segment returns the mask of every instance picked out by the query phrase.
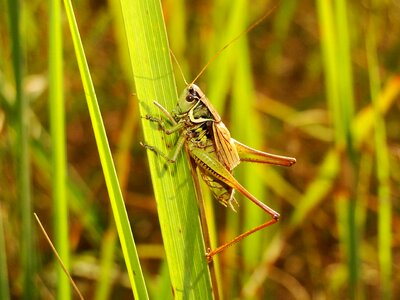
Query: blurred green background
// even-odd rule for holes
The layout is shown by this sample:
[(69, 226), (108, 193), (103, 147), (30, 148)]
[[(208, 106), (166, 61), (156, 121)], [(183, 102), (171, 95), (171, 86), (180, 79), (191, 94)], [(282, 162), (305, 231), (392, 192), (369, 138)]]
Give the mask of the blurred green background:
[[(375, 0), (355, 2), (335, 1), (192, 1), (166, 0), (161, 2), (170, 46), (188, 81), (192, 80), (215, 53), (265, 13), (271, 11), (267, 18), (250, 32), (233, 43), (214, 61), (197, 82), (218, 110), (234, 138), (260, 150), (295, 157), (298, 163), (288, 168), (242, 163), (235, 173), (240, 182), (259, 199), (281, 213), (281, 222), (249, 237), (220, 254), (217, 264), (218, 288), (224, 299), (397, 299), (400, 295), (400, 233), (399, 205), (400, 193), (400, 73), (400, 2)], [(61, 118), (53, 113), (48, 100), (53, 97), (48, 87), (53, 77), (49, 33), (54, 28), (49, 20), (51, 1), (0, 1), (0, 253), (1, 299), (37, 299), (68, 298), (69, 290), (56, 295), (60, 282), (56, 275), (58, 263), (33, 218), (33, 212), (37, 213), (53, 241), (58, 241), (59, 215), (66, 219), (70, 272), (86, 299), (132, 299), (132, 293), (123, 257), (118, 242), (107, 191), (85, 99), (70, 33), (62, 6), (60, 19), (62, 41), (63, 85), (58, 89), (64, 96), (66, 169), (65, 208), (58, 205), (60, 198), (53, 196), (54, 180), (52, 154), (65, 138), (50, 128), (50, 118)], [(139, 144), (143, 136), (119, 0), (73, 2), (78, 25), (132, 228), (150, 299), (173, 299), (154, 199), (146, 152)], [(240, 206), (236, 214), (213, 201), (206, 201), (207, 206), (214, 205), (215, 223), (211, 227), (221, 243), (264, 221), (266, 216), (237, 193)], [(184, 82), (174, 61), (178, 92), (184, 88)]]

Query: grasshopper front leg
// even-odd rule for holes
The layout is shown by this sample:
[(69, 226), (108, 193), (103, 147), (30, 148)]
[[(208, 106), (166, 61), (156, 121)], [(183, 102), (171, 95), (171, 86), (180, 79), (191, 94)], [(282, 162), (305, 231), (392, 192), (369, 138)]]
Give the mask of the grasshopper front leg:
[(177, 123), (175, 122), (172, 127), (171, 125), (168, 129), (167, 127), (168, 127), (164, 121), (165, 120), (159, 119), (161, 118), (154, 117), (150, 115), (147, 115), (143, 118), (145, 119), (158, 124), (161, 130), (167, 134), (168, 135), (181, 130), (184, 126), (184, 124), (182, 123)]
[[(160, 127), (162, 131), (169, 135), (175, 132), (180, 131), (184, 127), (184, 123), (177, 123), (172, 116), (162, 105), (155, 101), (154, 103), (165, 115), (172, 124), (172, 125), (169, 129), (163, 119), (161, 119), (147, 114), (144, 118), (149, 121), (157, 123)], [(140, 144), (145, 148), (154, 152), (162, 157), (167, 161), (171, 163), (175, 163), (178, 156), (184, 144), (185, 140), (185, 136), (182, 132), (178, 140), (175, 145), (174, 149), (168, 155), (164, 153), (160, 150), (155, 147), (141, 142)]]
[(180, 152), (185, 142), (185, 135), (181, 134), (179, 137), (178, 141), (176, 142), (175, 146), (169, 154), (166, 154), (154, 146), (149, 145), (141, 142), (140, 144), (145, 148), (152, 151), (158, 155), (162, 157), (167, 161), (171, 163), (175, 163)]
[(177, 124), (175, 120), (168, 110), (161, 105), (161, 104), (156, 101), (153, 101), (154, 105), (156, 105), (164, 114), (171, 122), (171, 123), (175, 125), (176, 124)]
[(156, 101), (152, 101), (163, 113), (172, 124), (171, 128), (167, 128), (167, 126), (163, 120), (159, 118), (149, 115), (146, 115), (144, 118), (152, 122), (153, 122), (157, 123), (160, 127), (162, 131), (163, 131), (168, 135), (180, 130), (185, 126), (183, 125), (185, 124), (176, 122), (174, 118), (161, 104)]

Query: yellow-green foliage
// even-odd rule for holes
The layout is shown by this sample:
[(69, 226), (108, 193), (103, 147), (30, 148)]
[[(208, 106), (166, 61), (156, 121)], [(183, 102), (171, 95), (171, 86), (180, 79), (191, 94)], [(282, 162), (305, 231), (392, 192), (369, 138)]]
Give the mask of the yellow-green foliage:
[[(76, 21), (59, 1), (0, 1), (0, 279), (0, 299), (47, 299), (49, 294), (66, 299), (75, 295), (33, 218), (33, 211), (38, 214), (84, 296), (88, 299), (132, 299), (133, 293), (137, 299), (209, 299), (219, 294), (226, 299), (372, 299), (395, 299), (400, 297), (398, 264), (399, 208), (400, 180), (398, 99), (400, 88), (398, 49), (400, 33), (399, 7), (389, 1), (280, 1), (165, 1), (147, 0), (73, 1)], [(220, 254), (211, 270), (207, 265), (195, 191), (186, 154), (182, 152), (173, 166), (139, 146), (142, 140), (169, 152), (177, 136), (165, 136), (155, 125), (140, 118), (146, 114), (162, 115), (152, 102), (156, 100), (171, 110), (185, 84), (176, 63), (170, 59), (170, 48), (190, 83), (211, 57), (267, 11), (272, 12), (262, 23), (224, 50), (196, 82), (218, 110), (234, 138), (258, 149), (297, 158), (297, 164), (290, 168), (243, 163), (235, 171), (235, 176), (256, 197), (281, 213), (280, 222), (249, 237)], [(236, 214), (220, 205), (203, 190), (212, 242), (218, 245), (269, 218), (250, 202), (238, 195), (239, 208)]]

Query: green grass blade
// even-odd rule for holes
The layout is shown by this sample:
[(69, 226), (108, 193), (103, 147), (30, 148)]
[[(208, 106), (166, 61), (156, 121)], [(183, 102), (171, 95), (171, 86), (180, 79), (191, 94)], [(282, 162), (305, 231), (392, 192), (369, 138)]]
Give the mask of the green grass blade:
[[(82, 179), (77, 174), (75, 168), (69, 168), (70, 173), (67, 179), (67, 192), (68, 204), (72, 213), (78, 216), (82, 223), (91, 241), (95, 243), (101, 239), (100, 232), (103, 226), (102, 226), (97, 206), (87, 202), (87, 199), (93, 198), (89, 188)], [(51, 177), (52, 167), (51, 162), (49, 158), (51, 155), (47, 147), (37, 141), (32, 141), (31, 146), (33, 164), (39, 171), (39, 176), (47, 185), (51, 185), (52, 175)], [(50, 144), (50, 141), (45, 143)], [(49, 140), (46, 137), (45, 140)]]
[(29, 157), (28, 100), (23, 94), (22, 84), (24, 70), (22, 44), (20, 30), (21, 21), (20, 16), (21, 6), (18, 1), (9, 0), (9, 10), (10, 32), (12, 43), (12, 55), (15, 83), (15, 92), (16, 102), (15, 100), (16, 138), (15, 147), (18, 183), (20, 216), (21, 220), (21, 256), (23, 275), (23, 299), (35, 299), (37, 295), (34, 280), (36, 269), (35, 263), (36, 259), (34, 248), (33, 223), (33, 215), (30, 184), (31, 176)]
[(102, 166), (113, 212), (128, 273), (133, 290), (134, 295), (136, 299), (148, 299), (147, 291), (133, 238), (131, 229), (119, 184), (108, 143), (104, 126), (94, 90), (80, 37), (73, 11), (71, 1), (65, 0), (64, 2), (75, 50), (85, 92), (90, 115)]
[(366, 50), (368, 61), (368, 67), (370, 82), (370, 92), (374, 110), (375, 134), (375, 144), (376, 168), (378, 183), (378, 197), (379, 201), (378, 218), (378, 244), (380, 272), (380, 283), (381, 299), (392, 299), (392, 255), (391, 251), (392, 231), (392, 211), (390, 181), (390, 167), (388, 146), (386, 140), (386, 129), (384, 119), (377, 102), (381, 85), (376, 39), (376, 30), (375, 28), (377, 21), (375, 16), (370, 18), (366, 46)]
[(296, 9), (299, 3), (297, 0), (288, 0), (279, 4), (276, 10), (276, 16), (274, 17), (273, 28), (275, 38), (270, 45), (267, 50), (267, 60), (270, 62), (268, 63), (273, 65), (281, 63), (281, 58), (283, 46), (288, 36), (289, 31), (291, 22), (293, 21), (293, 17), (296, 11)]
[[(236, 120), (230, 125), (232, 136), (236, 139), (256, 149), (261, 149), (263, 136), (259, 120), (255, 114), (254, 107), (256, 99), (251, 72), (249, 52), (246, 35), (232, 45), (235, 61), (235, 63), (230, 66), (234, 68), (234, 72), (233, 82), (238, 83), (233, 85), (232, 90), (232, 113), (231, 120)], [(261, 172), (265, 166), (260, 164), (243, 164), (238, 169), (235, 175), (244, 186), (261, 201), (267, 200), (265, 189), (261, 180)], [(244, 240), (240, 245), (243, 250), (243, 259), (250, 270), (259, 262), (267, 235), (266, 232), (271, 233), (271, 228), (253, 234)], [(244, 213), (243, 223), (238, 234), (262, 224), (268, 217), (263, 211), (243, 197), (241, 197), (241, 206), (237, 214), (231, 214), (238, 225), (240, 218), (240, 214)], [(236, 32), (242, 32), (249, 25), (246, 16), (248, 2), (244, 1), (235, 1), (233, 14), (236, 12)], [(226, 213), (230, 214), (230, 210)]]
[[(168, 20), (167, 28), (168, 38), (170, 47), (178, 61), (183, 73), (185, 77), (189, 77), (189, 68), (186, 59), (185, 55), (185, 51), (189, 43), (190, 43), (186, 37), (187, 25), (187, 16), (188, 12), (185, 5), (186, 5), (185, 0), (168, 0), (163, 2), (163, 11), (169, 11), (173, 12), (173, 18), (169, 18)], [(184, 81), (181, 73), (180, 75), (179, 69), (175, 69), (174, 73), (177, 78), (177, 84), (178, 88), (183, 88)], [(190, 80), (192, 78), (186, 78), (186, 80)]]
[[(347, 223), (346, 233), (342, 242), (345, 246), (348, 264), (350, 296), (354, 299), (358, 298), (361, 294), (360, 264), (359, 257), (359, 248), (360, 238), (356, 224), (356, 213), (358, 206), (364, 204), (356, 202), (356, 191), (355, 187), (358, 181), (357, 174), (357, 161), (358, 154), (355, 152), (353, 134), (351, 128), (354, 115), (354, 104), (352, 72), (350, 47), (349, 17), (347, 11), (348, 2), (344, 0), (340, 0), (335, 3), (335, 23), (337, 47), (336, 61), (338, 66), (337, 79), (339, 95), (338, 101), (340, 106), (340, 115), (343, 131), (342, 135), (345, 142), (347, 158), (343, 164), (342, 172), (347, 176), (341, 176), (341, 188), (344, 192), (339, 198), (343, 197), (347, 206), (345, 211), (345, 216)], [(338, 216), (338, 225), (343, 224)], [(339, 199), (339, 205), (341, 204)]]
[(151, 296), (151, 299), (158, 300), (170, 300), (174, 299), (172, 293), (170, 293), (170, 288), (171, 284), (169, 276), (169, 272), (167, 263), (168, 262), (164, 261), (159, 268), (159, 276), (156, 282), (156, 286), (152, 289), (153, 292)]
[[(213, 105), (222, 116), (224, 115), (225, 101), (233, 80), (232, 75), (236, 57), (234, 56), (235, 52), (232, 45), (224, 50), (218, 58), (210, 64), (204, 75), (207, 77), (207, 97), (212, 100)], [(232, 5), (231, 1), (221, 1), (221, 3), (214, 5), (214, 14), (215, 18), (214, 31), (216, 34), (214, 37), (214, 41), (210, 44), (215, 46), (213, 47), (208, 47), (210, 51), (207, 58), (207, 61), (218, 51), (232, 41), (232, 39), (242, 32), (247, 24), (243, 24), (246, 14), (244, 14), (239, 10), (242, 4), (240, 1), (236, 2)], [(228, 16), (222, 19), (220, 15), (220, 11), (229, 12)]]
[[(194, 188), (186, 157), (181, 153), (176, 164), (170, 165), (153, 153), (148, 153), (149, 163), (163, 239), (170, 274), (173, 293), (176, 299), (212, 299), (212, 292), (209, 272), (204, 253), (206, 249), (202, 237)], [(139, 100), (141, 115), (151, 114), (158, 116), (162, 113), (154, 106), (153, 101), (156, 100), (169, 110), (175, 106), (177, 99), (176, 91), (160, 2), (158, 0), (136, 1), (121, 0), (130, 53), (134, 74), (136, 93)], [(142, 124), (146, 143), (153, 145), (162, 151), (168, 153), (166, 143), (172, 148), (175, 137), (167, 138), (156, 127), (145, 119)]]
[(100, 274), (95, 292), (94, 300), (103, 300), (110, 299), (110, 297), (112, 286), (112, 282), (110, 279), (110, 274), (112, 274), (114, 260), (113, 260), (117, 243), (117, 237), (115, 227), (110, 227), (104, 236), (102, 243), (100, 259)]
[[(54, 228), (55, 246), (66, 268), (69, 269), (69, 246), (68, 223), (68, 206), (66, 194), (66, 178), (67, 174), (66, 161), (65, 119), (64, 107), (63, 86), (63, 81), (62, 34), (61, 27), (62, 23), (61, 18), (61, 1), (53, 0), (49, 2), (49, 93), (50, 117), (52, 148), (52, 193), (54, 208)], [(57, 264), (57, 299), (71, 299), (71, 286), (68, 278), (59, 264)]]
[[(356, 222), (356, 211), (357, 205), (355, 191), (355, 186), (357, 181), (356, 174), (356, 154), (354, 151), (354, 136), (351, 130), (353, 118), (354, 104), (352, 74), (350, 51), (349, 26), (348, 27), (347, 5), (345, 1), (337, 1), (333, 3), (325, 1), (318, 1), (318, 7), (319, 19), (321, 26), (321, 40), (326, 80), (328, 102), (330, 106), (335, 136), (335, 146), (341, 157), (342, 172), (346, 172), (346, 176), (340, 176), (341, 181), (340, 186), (341, 192), (334, 195), (335, 202), (339, 205), (338, 212), (346, 215), (338, 217), (338, 227), (341, 228), (345, 225), (340, 220), (346, 220), (347, 228), (339, 230), (342, 247), (347, 259), (349, 284), (351, 298), (354, 299), (360, 287), (358, 252), (359, 237), (357, 233)], [(342, 208), (344, 202), (348, 205), (347, 209)]]
[[(221, 55), (221, 60), (219, 67), (225, 70), (231, 70), (231, 74), (225, 74), (228, 83), (232, 84), (232, 94), (230, 123), (229, 127), (234, 138), (256, 149), (261, 149), (262, 134), (259, 129), (260, 122), (253, 109), (256, 98), (254, 90), (250, 64), (250, 60), (247, 37), (243, 36), (232, 44), (228, 59), (223, 58), (228, 54), (224, 51)], [(265, 245), (267, 233), (271, 233), (270, 228), (253, 234), (225, 252), (225, 260), (231, 265), (243, 264), (246, 268), (239, 274), (235, 272), (224, 272), (223, 283), (229, 280), (232, 284), (238, 280), (246, 281), (249, 273), (244, 270), (251, 270), (259, 261)], [(229, 209), (225, 211), (227, 216), (226, 231), (227, 240), (221, 240), (220, 244), (264, 222), (268, 217), (264, 212), (238, 193), (234, 196), (238, 199), (240, 206), (235, 214)], [(235, 177), (253, 194), (263, 202), (266, 198), (266, 193), (260, 176), (263, 165), (242, 163), (235, 171)], [(248, 20), (248, 3), (244, 1), (235, 1), (230, 9), (230, 23), (234, 24), (231, 38), (245, 30), (253, 20)], [(232, 285), (233, 288), (228, 291), (224, 291), (227, 298), (233, 298), (240, 294), (242, 283), (238, 285)], [(220, 99), (210, 98), (213, 102), (225, 99), (226, 95), (219, 94), (215, 97), (224, 97)], [(210, 90), (218, 90), (219, 86), (215, 84)]]

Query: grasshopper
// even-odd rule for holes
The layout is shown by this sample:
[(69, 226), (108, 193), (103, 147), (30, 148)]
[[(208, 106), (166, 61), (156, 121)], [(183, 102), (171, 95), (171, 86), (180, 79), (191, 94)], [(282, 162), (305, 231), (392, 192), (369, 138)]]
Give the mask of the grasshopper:
[(248, 32), (264, 19), (265, 15), (214, 55), (190, 84), (185, 81), (186, 87), (180, 96), (177, 105), (171, 113), (155, 100), (154, 103), (165, 116), (167, 120), (151, 116), (146, 114), (145, 119), (158, 123), (159, 127), (168, 135), (175, 133), (180, 133), (174, 148), (169, 154), (165, 154), (153, 146), (141, 143), (144, 147), (156, 153), (171, 163), (175, 163), (180, 152), (184, 146), (189, 156), (192, 166), (198, 169), (201, 176), (209, 188), (214, 197), (223, 205), (231, 208), (234, 212), (237, 202), (234, 197), (235, 189), (272, 217), (271, 219), (260, 225), (239, 235), (229, 242), (222, 245), (213, 250), (208, 249), (206, 256), (208, 262), (212, 262), (212, 257), (251, 234), (279, 221), (280, 214), (259, 200), (248, 191), (233, 176), (233, 169), (242, 161), (262, 163), (285, 166), (291, 166), (296, 162), (296, 158), (276, 155), (254, 149), (235, 140), (231, 136), (229, 131), (222, 121), (220, 116), (216, 110), (200, 88), (194, 83), (200, 76), (211, 62), (230, 44), (243, 34)]
[(196, 84), (192, 83), (185, 88), (178, 101), (176, 108), (170, 113), (160, 104), (154, 100), (155, 105), (163, 112), (169, 122), (169, 127), (164, 120), (148, 115), (144, 117), (149, 120), (158, 123), (161, 129), (168, 135), (179, 132), (179, 137), (171, 154), (166, 155), (151, 145), (141, 144), (146, 148), (153, 151), (171, 163), (175, 163), (179, 153), (185, 147), (193, 166), (197, 167), (201, 176), (214, 196), (221, 204), (234, 210), (237, 203), (234, 197), (234, 190), (238, 191), (271, 216), (270, 220), (238, 236), (231, 241), (213, 250), (206, 253), (207, 260), (211, 261), (214, 255), (251, 234), (275, 223), (279, 220), (279, 214), (254, 196), (241, 185), (232, 174), (234, 168), (242, 161), (262, 163), (285, 166), (290, 166), (297, 162), (295, 158), (276, 155), (254, 149), (239, 142), (232, 138), (229, 131), (222, 121), (220, 116), (200, 88)]

